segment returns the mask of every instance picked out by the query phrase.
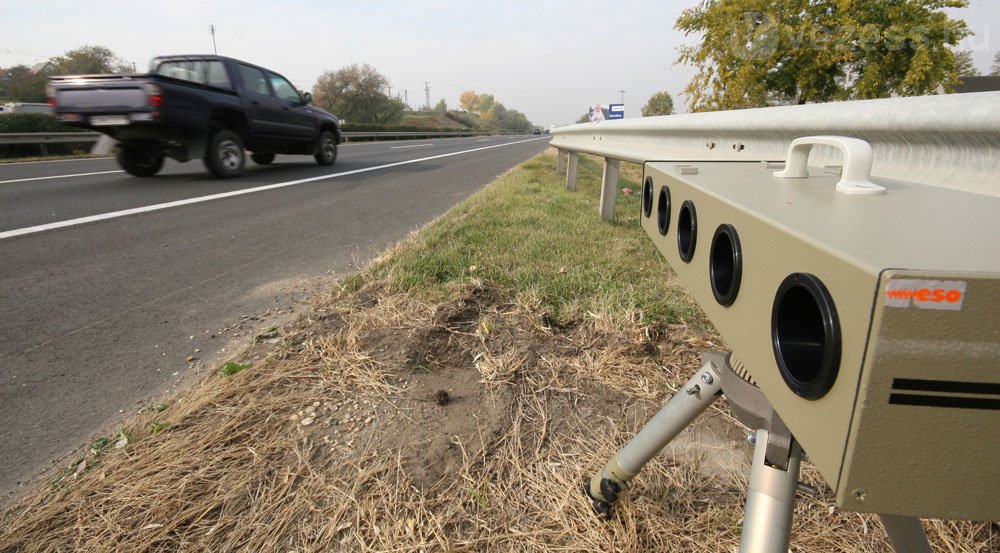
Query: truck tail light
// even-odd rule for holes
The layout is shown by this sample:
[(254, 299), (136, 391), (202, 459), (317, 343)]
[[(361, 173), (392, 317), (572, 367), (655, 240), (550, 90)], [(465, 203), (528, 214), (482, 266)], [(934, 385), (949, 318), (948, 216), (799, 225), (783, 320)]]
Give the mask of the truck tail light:
[(55, 92), (54, 87), (50, 84), (46, 84), (45, 91), (48, 105), (54, 110), (57, 106), (57, 101), (55, 97)]
[(144, 88), (150, 107), (158, 107), (162, 106), (162, 93), (161, 89), (158, 85), (151, 83), (147, 83)]

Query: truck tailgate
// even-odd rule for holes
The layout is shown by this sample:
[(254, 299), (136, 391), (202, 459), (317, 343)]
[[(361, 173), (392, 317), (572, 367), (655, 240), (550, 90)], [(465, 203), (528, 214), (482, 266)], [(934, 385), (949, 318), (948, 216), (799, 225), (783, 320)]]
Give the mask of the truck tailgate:
[(97, 88), (81, 87), (82, 88), (62, 89), (57, 91), (56, 100), (59, 107), (67, 111), (104, 111), (119, 112), (143, 110), (149, 104), (146, 95), (142, 88), (136, 87)]

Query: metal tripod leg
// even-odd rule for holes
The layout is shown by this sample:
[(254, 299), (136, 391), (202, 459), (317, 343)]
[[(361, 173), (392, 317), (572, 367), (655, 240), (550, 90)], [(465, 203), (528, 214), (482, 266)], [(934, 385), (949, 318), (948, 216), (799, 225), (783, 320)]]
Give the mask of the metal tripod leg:
[(924, 530), (919, 518), (902, 516), (886, 515), (879, 515), (895, 553), (932, 553)]
[(801, 450), (797, 442), (792, 441), (786, 468), (773, 467), (765, 461), (768, 444), (769, 431), (761, 429), (757, 431), (747, 501), (746, 501), (739, 553), (786, 553), (788, 549), (795, 496), (798, 479)]
[(588, 484), (584, 483), (584, 491), (593, 502), (595, 510), (609, 518), (612, 507), (629, 483), (651, 459), (685, 428), (715, 400), (721, 395), (721, 381), (718, 361), (724, 362), (724, 357), (718, 357), (713, 364), (711, 354), (703, 356), (704, 364), (690, 380), (643, 427), (635, 437), (613, 456), (602, 471), (594, 475)]

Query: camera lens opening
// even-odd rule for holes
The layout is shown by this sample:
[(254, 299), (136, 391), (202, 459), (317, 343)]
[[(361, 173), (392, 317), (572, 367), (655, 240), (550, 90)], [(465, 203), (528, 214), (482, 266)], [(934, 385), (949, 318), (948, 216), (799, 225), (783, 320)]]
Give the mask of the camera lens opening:
[(822, 398), (832, 387), (836, 380), (839, 369), (842, 343), (838, 317), (833, 300), (824, 284), (814, 275), (803, 273), (794, 273), (785, 278), (777, 290), (773, 304), (771, 325), (774, 354), (781, 376), (792, 391), (801, 397), (808, 399)]
[(693, 257), (695, 250), (697, 235), (697, 217), (694, 204), (689, 200), (685, 200), (680, 208), (677, 229), (677, 238), (679, 254), (683, 262), (690, 262)]
[(642, 190), (642, 209), (645, 216), (648, 217), (651, 215), (652, 205), (653, 182), (651, 177), (646, 177)]
[(666, 235), (669, 229), (670, 219), (671, 215), (670, 210), (671, 208), (670, 193), (669, 187), (665, 186), (661, 188), (658, 198), (658, 216), (657, 218), (658, 230), (661, 235)]
[(727, 307), (733, 304), (738, 294), (740, 286), (742, 273), (742, 250), (736, 229), (731, 224), (723, 224), (716, 229), (711, 246), (709, 271), (711, 284), (714, 297), (719, 304)]

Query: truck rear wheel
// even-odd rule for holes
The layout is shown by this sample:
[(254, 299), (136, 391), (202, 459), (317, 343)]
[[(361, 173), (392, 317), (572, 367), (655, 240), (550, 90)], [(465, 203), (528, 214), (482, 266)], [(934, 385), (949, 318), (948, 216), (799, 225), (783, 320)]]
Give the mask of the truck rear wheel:
[(158, 173), (164, 162), (164, 156), (160, 154), (145, 152), (122, 144), (118, 149), (116, 155), (119, 165), (128, 173), (134, 176), (141, 177), (151, 177)]
[(319, 144), (319, 148), (315, 156), (316, 161), (321, 165), (326, 166), (333, 165), (337, 158), (337, 141), (335, 136), (329, 131), (324, 131), (320, 133)]
[(211, 138), (204, 160), (207, 169), (218, 178), (232, 178), (240, 175), (244, 167), (246, 154), (240, 137), (234, 132), (227, 130), (219, 130)]

